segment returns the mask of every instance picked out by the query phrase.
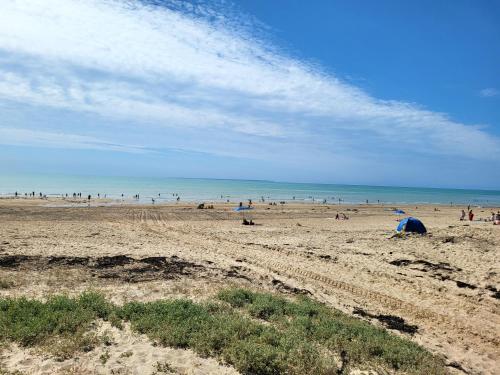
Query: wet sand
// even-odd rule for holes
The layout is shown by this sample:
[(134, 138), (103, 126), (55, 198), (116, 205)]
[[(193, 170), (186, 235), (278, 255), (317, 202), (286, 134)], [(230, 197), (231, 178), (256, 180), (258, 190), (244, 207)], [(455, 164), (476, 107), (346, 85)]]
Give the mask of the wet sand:
[[(90, 288), (97, 289), (117, 303), (133, 300), (144, 301), (172, 297), (186, 297), (201, 301), (230, 285), (238, 285), (289, 294), (308, 294), (329, 305), (387, 328), (445, 356), (451, 373), (494, 374), (500, 366), (500, 267), (499, 263), (500, 227), (484, 221), (462, 222), (458, 220), (462, 207), (430, 206), (398, 206), (423, 221), (429, 231), (429, 235), (390, 239), (399, 219), (389, 211), (390, 206), (365, 205), (353, 206), (286, 204), (282, 206), (257, 205), (251, 216), (257, 226), (241, 226), (241, 215), (232, 211), (229, 205), (216, 203), (214, 209), (198, 210), (195, 204), (149, 205), (131, 205), (100, 207), (94, 200), (91, 207), (46, 207), (47, 201), (18, 199), (0, 199), (0, 280), (5, 280), (7, 286), (0, 290), (0, 295), (43, 298), (52, 293), (76, 294)], [(106, 367), (100, 365), (98, 355), (79, 358), (76, 362), (43, 362), (34, 354), (15, 347), (2, 349), (1, 362), (8, 368), (30, 373), (54, 373), (68, 366), (80, 366), (80, 373), (111, 373), (111, 368), (120, 373), (144, 373), (163, 357), (178, 367), (180, 373), (218, 373), (235, 371), (198, 357), (194, 353), (157, 348), (129, 332), (116, 333), (116, 360)], [(118, 351), (133, 350), (134, 345), (150, 355), (144, 362), (138, 354), (123, 360)], [(491, 209), (474, 209), (477, 218), (489, 218)], [(336, 212), (345, 212), (350, 220), (334, 220)]]

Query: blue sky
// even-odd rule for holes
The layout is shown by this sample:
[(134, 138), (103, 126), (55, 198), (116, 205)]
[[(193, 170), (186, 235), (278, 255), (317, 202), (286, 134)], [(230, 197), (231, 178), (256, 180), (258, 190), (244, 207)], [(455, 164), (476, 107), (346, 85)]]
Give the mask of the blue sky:
[(414, 2), (398, 1), (303, 1), (295, 0), (216, 2), (77, 0), (3, 0), (0, 15), (0, 173), (54, 173), (266, 179), (293, 181), (389, 185), (498, 188), (500, 175), (500, 4), (493, 1)]

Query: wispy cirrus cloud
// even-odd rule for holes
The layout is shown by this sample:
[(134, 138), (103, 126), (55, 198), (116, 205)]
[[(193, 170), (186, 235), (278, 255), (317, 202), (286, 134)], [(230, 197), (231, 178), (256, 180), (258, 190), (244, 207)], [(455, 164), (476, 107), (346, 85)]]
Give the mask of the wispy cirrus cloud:
[(98, 138), (73, 134), (43, 131), (37, 131), (19, 128), (12, 128), (0, 127), (0, 144), (18, 146), (33, 146), (57, 148), (68, 149), (98, 150), (115, 151), (133, 153), (142, 153), (155, 152), (139, 146), (119, 144), (112, 141), (103, 140)]
[[(362, 159), (370, 156), (409, 152), (428, 155), (458, 156), (474, 159), (499, 159), (500, 141), (481, 127), (454, 121), (445, 114), (431, 111), (413, 103), (381, 100), (309, 63), (290, 56), (253, 31), (256, 25), (243, 16), (228, 15), (203, 3), (193, 7), (184, 2), (164, 1), (161, 6), (138, 1), (96, 0), (3, 0), (0, 15), (0, 99), (22, 105), (56, 108), (61, 110), (97, 114), (102, 120), (98, 123), (89, 123), (86, 128), (72, 129), (71, 123), (62, 124), (58, 130), (38, 128), (33, 130), (46, 136), (28, 137), (52, 147), (51, 139), (78, 132), (85, 138), (90, 129), (107, 139), (114, 133), (119, 144), (135, 143), (126, 136), (138, 129), (151, 137), (143, 137), (139, 147), (148, 148), (163, 143), (175, 148), (230, 155), (253, 155), (256, 147), (268, 157), (284, 158), (292, 153), (308, 159), (313, 151), (324, 157)], [(116, 124), (126, 120), (127, 124), (116, 133)], [(217, 146), (205, 144), (207, 139), (213, 139)], [(79, 143), (67, 142), (67, 148)], [(171, 132), (176, 133), (177, 144)]]
[(500, 95), (500, 91), (494, 88), (487, 88), (480, 90), (479, 94), (483, 97), (492, 97)]

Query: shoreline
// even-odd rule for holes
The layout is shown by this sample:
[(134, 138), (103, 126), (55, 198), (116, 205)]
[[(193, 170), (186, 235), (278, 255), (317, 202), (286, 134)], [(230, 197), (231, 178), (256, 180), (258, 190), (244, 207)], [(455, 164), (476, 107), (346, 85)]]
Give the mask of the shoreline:
[[(279, 207), (295, 205), (300, 206), (318, 206), (356, 208), (356, 207), (389, 208), (409, 208), (417, 206), (425, 206), (441, 208), (445, 207), (452, 208), (469, 207), (479, 209), (500, 209), (500, 204), (488, 204), (484, 205), (472, 203), (459, 203), (413, 202), (379, 202), (375, 203), (351, 202), (328, 202), (291, 199), (269, 199), (264, 202), (258, 201), (252, 201), (252, 207), (266, 207), (274, 204)], [(233, 207), (241, 201), (245, 207), (248, 203), (248, 200), (240, 200), (236, 199), (227, 201), (226, 199), (211, 199), (183, 200), (177, 201), (170, 199), (166, 200), (155, 198), (154, 204), (149, 200), (142, 198), (138, 200), (127, 198), (123, 199), (119, 198), (91, 198), (90, 207), (134, 206), (140, 207), (181, 206), (197, 205), (201, 203), (213, 205)], [(83, 198), (77, 199), (70, 197), (59, 197), (49, 196), (41, 198), (36, 198), (20, 196), (0, 196), (0, 202), (20, 202), (48, 207), (89, 207), (89, 201)]]

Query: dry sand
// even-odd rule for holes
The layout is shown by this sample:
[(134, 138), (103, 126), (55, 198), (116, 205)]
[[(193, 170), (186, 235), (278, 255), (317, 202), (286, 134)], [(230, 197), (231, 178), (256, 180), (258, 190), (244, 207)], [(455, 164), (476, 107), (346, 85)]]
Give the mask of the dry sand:
[[(462, 207), (415, 206), (399, 207), (422, 220), (429, 231), (429, 235), (390, 239), (398, 222), (388, 207), (369, 205), (343, 207), (322, 205), (288, 204), (281, 206), (258, 205), (251, 216), (258, 225), (242, 226), (239, 214), (232, 212), (229, 205), (215, 204), (214, 210), (198, 210), (195, 205), (118, 206), (102, 207), (45, 207), (40, 200), (0, 199), (0, 278), (12, 286), (0, 290), (0, 295), (43, 298), (52, 293), (76, 294), (89, 288), (99, 289), (116, 303), (134, 300), (142, 301), (181, 296), (201, 301), (230, 284), (288, 293), (310, 293), (315, 298), (350, 314), (354, 313), (379, 325), (384, 325), (383, 314), (404, 318), (408, 329), (415, 325), (418, 330), (413, 334), (395, 331), (446, 357), (451, 373), (491, 374), (500, 373), (500, 319), (499, 308), (500, 286), (500, 227), (484, 221), (460, 222), (458, 217)], [(156, 362), (167, 362), (179, 373), (236, 373), (232, 369), (218, 365), (215, 361), (199, 358), (193, 352), (155, 347), (145, 338), (127, 331), (114, 331), (114, 345), (61, 363), (15, 346), (2, 350), (1, 360), (5, 368), (30, 373), (54, 373), (74, 367), (73, 373), (153, 373)], [(477, 218), (490, 217), (490, 209), (474, 209)], [(98, 359), (102, 350), (109, 351), (110, 359), (104, 366)], [(338, 221), (334, 219), (336, 212), (349, 214), (350, 220)], [(120, 355), (127, 351), (133, 352), (128, 358)]]

